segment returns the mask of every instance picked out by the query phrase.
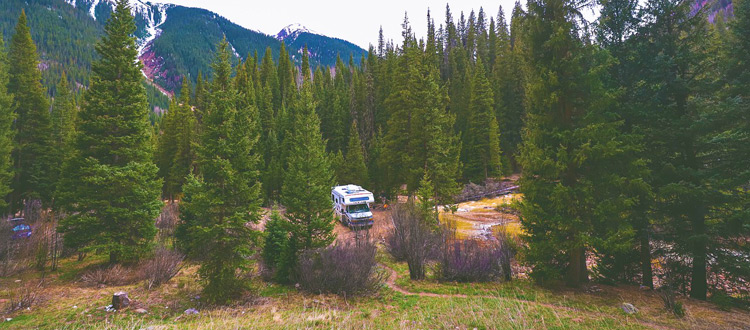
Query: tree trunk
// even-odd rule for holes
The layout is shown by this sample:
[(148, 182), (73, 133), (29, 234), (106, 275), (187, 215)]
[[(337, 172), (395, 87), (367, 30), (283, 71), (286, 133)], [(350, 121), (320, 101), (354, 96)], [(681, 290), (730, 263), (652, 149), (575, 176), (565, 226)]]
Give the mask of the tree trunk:
[(692, 263), (691, 286), (690, 297), (697, 299), (705, 300), (707, 295), (707, 241), (705, 219), (705, 213), (702, 208), (693, 215), (691, 220), (693, 228), (692, 247)]
[(570, 251), (570, 263), (568, 266), (568, 275), (567, 281), (569, 286), (575, 287), (579, 286), (584, 283), (588, 280), (587, 272), (586, 259), (586, 251), (584, 246), (579, 248), (575, 248)]
[(120, 253), (116, 251), (111, 251), (109, 260), (110, 264), (115, 264), (119, 263), (120, 259)]
[(653, 289), (653, 277), (651, 260), (650, 241), (648, 234), (645, 228), (641, 230), (640, 239), (640, 253), (642, 277), (642, 281), (641, 285)]

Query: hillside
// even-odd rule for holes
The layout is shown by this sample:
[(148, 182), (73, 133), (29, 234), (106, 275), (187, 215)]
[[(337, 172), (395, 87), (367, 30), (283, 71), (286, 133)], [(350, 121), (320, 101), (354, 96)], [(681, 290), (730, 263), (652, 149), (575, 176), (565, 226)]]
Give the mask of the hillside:
[[(262, 57), (266, 48), (270, 47), (277, 61), (282, 40), (288, 44), (293, 61), (300, 63), (302, 49), (305, 44), (309, 44), (311, 65), (334, 65), (338, 54), (346, 60), (352, 54), (356, 64), (360, 61), (365, 51), (354, 44), (338, 39), (311, 33), (295, 33), (293, 38), (278, 38), (240, 26), (208, 10), (165, 4), (155, 4), (138, 0), (132, 0), (131, 4), (137, 27), (136, 35), (145, 74), (166, 91), (174, 91), (180, 84), (182, 75), (189, 75), (194, 81), (199, 71), (210, 72), (210, 61), (216, 45), (222, 37), (226, 36), (238, 57), (243, 59), (257, 52)], [(33, 38), (37, 43), (40, 55), (45, 66), (45, 85), (52, 89), (63, 68), (72, 79), (82, 85), (88, 85), (88, 72), (94, 56), (94, 45), (102, 33), (104, 24), (111, 14), (113, 1), (108, 0), (8, 0), (0, 3), (0, 30), (7, 41), (12, 33), (16, 20), (22, 8), (27, 11)]]

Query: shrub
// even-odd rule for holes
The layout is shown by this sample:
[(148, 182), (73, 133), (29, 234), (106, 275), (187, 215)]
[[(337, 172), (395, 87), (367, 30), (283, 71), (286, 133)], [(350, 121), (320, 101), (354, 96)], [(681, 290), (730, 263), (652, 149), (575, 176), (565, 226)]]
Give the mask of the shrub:
[(716, 305), (720, 310), (725, 311), (730, 311), (734, 303), (733, 298), (723, 291), (716, 290), (711, 294), (710, 301)]
[(372, 242), (366, 241), (355, 243), (350, 243), (306, 251), (301, 254), (298, 265), (299, 269), (298, 282), (301, 288), (307, 291), (315, 293), (333, 293), (347, 296), (371, 293), (377, 291), (384, 279), (384, 275), (376, 272), (376, 247)]
[(29, 281), (23, 285), (9, 291), (9, 299), (6, 308), (6, 312), (10, 313), (11, 312), (28, 308), (38, 303), (41, 299), (41, 294), (43, 291), (45, 281)]
[(134, 279), (130, 270), (120, 265), (115, 265), (111, 267), (100, 267), (87, 271), (81, 276), (80, 281), (90, 286), (112, 286), (123, 285), (129, 283)]
[(169, 238), (173, 238), (179, 221), (179, 204), (174, 201), (169, 201), (162, 209), (161, 213), (156, 219), (155, 225), (159, 231), (158, 237), (162, 240)]
[(676, 295), (674, 289), (669, 285), (664, 285), (657, 290), (659, 295), (663, 302), (666, 310), (672, 313), (676, 316), (680, 318), (685, 315), (685, 311), (684, 307), (682, 303), (676, 300)]
[(398, 204), (391, 210), (391, 217), (393, 226), (390, 237), (388, 239), (388, 248), (390, 253), (398, 260), (405, 260), (409, 266), (410, 276), (412, 280), (424, 279), (425, 275), (425, 263), (434, 256), (440, 241), (440, 236), (434, 231), (434, 227), (429, 224), (424, 218), (424, 214), (413, 201), (402, 204)]
[(458, 240), (453, 239), (446, 240), (442, 249), (442, 256), (439, 271), (441, 279), (449, 281), (468, 282), (478, 282), (489, 281), (499, 279), (510, 280), (512, 275), (510, 263), (513, 252), (503, 241)]
[(184, 255), (177, 251), (168, 249), (164, 247), (159, 247), (156, 250), (152, 259), (150, 259), (143, 263), (140, 269), (140, 277), (145, 279), (147, 289), (155, 288), (167, 282), (175, 276), (176, 276), (181, 268), (182, 262), (184, 259)]
[(277, 266), (280, 260), (280, 257), (288, 241), (288, 231), (285, 227), (285, 221), (277, 209), (274, 209), (270, 217), (265, 226), (265, 232), (264, 244), (262, 252), (262, 257), (265, 268), (269, 270), (274, 270)]

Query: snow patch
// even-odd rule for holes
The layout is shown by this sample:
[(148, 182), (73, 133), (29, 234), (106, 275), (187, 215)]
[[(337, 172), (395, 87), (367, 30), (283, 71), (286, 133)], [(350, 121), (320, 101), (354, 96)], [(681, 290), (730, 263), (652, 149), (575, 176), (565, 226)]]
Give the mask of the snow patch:
[[(131, 12), (135, 17), (141, 17), (147, 22), (146, 27), (146, 36), (137, 40), (138, 51), (139, 55), (143, 54), (150, 43), (160, 35), (161, 31), (158, 27), (164, 23), (167, 18), (166, 11), (175, 5), (160, 3), (153, 3), (142, 0), (130, 0)], [(86, 2), (90, 4), (89, 15), (96, 20), (95, 10), (96, 6), (103, 2), (107, 3), (113, 11), (116, 4), (114, 0), (87, 0)], [(68, 5), (76, 6), (76, 0), (64, 0)]]
[(230, 46), (233, 53), (235, 57), (240, 58), (241, 58), (239, 54), (236, 50), (234, 46), (230, 43), (229, 42), (229, 46)]
[(309, 29), (302, 25), (298, 23), (295, 23), (288, 25), (281, 30), (275, 37), (279, 40), (283, 40), (289, 38), (296, 38), (299, 34), (304, 33), (308, 33), (317, 34), (313, 30)]
[[(171, 5), (161, 4), (152, 5), (149, 3), (144, 3), (139, 0), (135, 3), (141, 6), (133, 6), (133, 11), (136, 11), (143, 16), (147, 18), (147, 35), (144, 39), (138, 40), (138, 52), (139, 56), (143, 54), (154, 39), (155, 40), (160, 34), (162, 30), (158, 28), (166, 21), (167, 17), (166, 11)], [(159, 22), (158, 23), (155, 19), (158, 13)], [(155, 6), (156, 11), (152, 10)]]
[(96, 20), (95, 9), (97, 5), (98, 5), (100, 0), (93, 0), (89, 9), (90, 16), (95, 20)]

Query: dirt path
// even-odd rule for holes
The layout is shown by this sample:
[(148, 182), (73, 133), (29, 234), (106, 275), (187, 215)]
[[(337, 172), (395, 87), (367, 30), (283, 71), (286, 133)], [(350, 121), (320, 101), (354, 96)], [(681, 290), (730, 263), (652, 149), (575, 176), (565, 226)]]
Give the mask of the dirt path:
[(388, 215), (388, 211), (382, 210), (372, 210), (374, 221), (372, 228), (366, 230), (362, 230), (358, 232), (351, 229), (337, 221), (334, 228), (334, 232), (336, 233), (336, 240), (339, 242), (353, 241), (357, 236), (369, 238), (374, 240), (377, 242), (381, 242), (385, 240), (385, 238), (392, 227), (392, 223)]
[[(408, 291), (396, 284), (398, 277), (398, 273), (393, 269), (381, 263), (379, 265), (390, 273), (385, 283), (389, 288), (404, 295), (424, 297), (443, 298), (475, 298), (502, 299), (516, 302), (527, 305), (533, 305), (572, 312), (586, 314), (597, 317), (611, 318), (611, 315), (604, 313), (591, 311), (587, 311), (570, 307), (563, 306), (540, 302), (511, 298), (486, 295), (447, 294), (441, 294), (425, 292), (414, 292)], [(656, 329), (671, 330), (675, 328), (662, 325), (643, 320), (629, 318), (628, 321), (634, 321), (644, 326)]]

